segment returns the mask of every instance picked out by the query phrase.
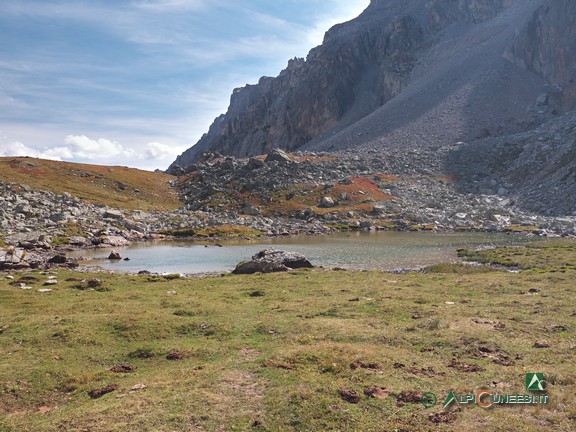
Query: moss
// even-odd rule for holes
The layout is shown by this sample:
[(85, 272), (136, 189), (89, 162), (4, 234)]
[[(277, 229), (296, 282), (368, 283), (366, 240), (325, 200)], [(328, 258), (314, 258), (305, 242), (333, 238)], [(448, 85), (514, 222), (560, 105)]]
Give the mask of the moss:
[(68, 245), (70, 244), (70, 240), (68, 237), (60, 236), (55, 236), (57, 237), (53, 237), (52, 240), (51, 244), (55, 247), (55, 246)]
[(223, 225), (218, 227), (198, 228), (189, 228), (173, 230), (166, 230), (159, 232), (162, 234), (177, 237), (191, 237), (210, 238), (214, 237), (223, 238), (255, 238), (262, 237), (263, 233), (258, 230), (242, 226)]

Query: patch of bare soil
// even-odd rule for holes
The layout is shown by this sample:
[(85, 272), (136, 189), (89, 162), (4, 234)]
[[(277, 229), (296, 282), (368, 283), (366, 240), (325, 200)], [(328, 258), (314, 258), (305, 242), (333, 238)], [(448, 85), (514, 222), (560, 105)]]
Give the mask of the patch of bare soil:
[(96, 399), (101, 397), (118, 389), (119, 387), (118, 385), (114, 384), (99, 389), (95, 389), (88, 392), (88, 394), (92, 399)]

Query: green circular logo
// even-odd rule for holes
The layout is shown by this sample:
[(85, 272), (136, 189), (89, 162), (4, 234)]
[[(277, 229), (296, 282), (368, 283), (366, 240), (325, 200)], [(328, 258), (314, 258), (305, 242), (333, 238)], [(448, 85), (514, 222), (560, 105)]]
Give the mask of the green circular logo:
[(426, 409), (434, 408), (437, 404), (437, 397), (434, 393), (430, 392), (426, 392), (422, 397), (421, 402)]

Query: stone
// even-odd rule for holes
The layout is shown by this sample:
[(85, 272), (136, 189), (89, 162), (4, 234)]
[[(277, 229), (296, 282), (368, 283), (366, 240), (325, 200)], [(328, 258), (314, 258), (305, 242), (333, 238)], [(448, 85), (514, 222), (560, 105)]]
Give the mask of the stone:
[(234, 274), (243, 274), (266, 273), (281, 272), (285, 272), (291, 270), (286, 266), (278, 262), (256, 261), (240, 262), (232, 272)]
[(306, 268), (312, 268), (313, 266), (304, 255), (297, 253), (269, 249), (261, 251), (253, 256), (251, 261), (239, 263), (232, 274), (251, 274), (259, 272), (262, 273), (283, 272), (291, 269)]
[(61, 254), (58, 254), (48, 260), (48, 263), (55, 264), (66, 264), (68, 261), (66, 256)]
[(60, 222), (68, 220), (68, 219), (70, 216), (69, 214), (61, 213), (55, 213), (51, 215), (50, 215), (49, 219), (54, 222)]
[(119, 252), (113, 250), (108, 257), (109, 260), (121, 260), (122, 258)]
[(122, 219), (124, 218), (124, 214), (117, 210), (109, 209), (105, 211), (103, 215), (103, 218), (114, 219)]
[(116, 247), (127, 246), (131, 243), (128, 240), (123, 237), (119, 236), (102, 236), (104, 237), (100, 237), (100, 245), (106, 247), (106, 245)]
[(286, 164), (295, 163), (295, 161), (284, 151), (280, 149), (275, 149), (270, 153), (268, 154), (265, 160), (266, 163), (273, 162), (277, 162), (280, 164)]
[(331, 208), (335, 206), (335, 204), (334, 200), (330, 197), (326, 197), (323, 197), (319, 206), (323, 208)]

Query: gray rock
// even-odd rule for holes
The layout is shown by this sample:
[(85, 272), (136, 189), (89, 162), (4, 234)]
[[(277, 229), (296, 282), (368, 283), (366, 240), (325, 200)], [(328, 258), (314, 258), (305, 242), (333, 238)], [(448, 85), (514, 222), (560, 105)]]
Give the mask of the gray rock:
[(105, 211), (103, 215), (104, 218), (113, 219), (120, 219), (124, 218), (124, 214), (117, 210), (109, 209)]
[(249, 261), (247, 262), (243, 262), (238, 264), (232, 272), (234, 274), (245, 274), (264, 273), (283, 272), (291, 270), (286, 266), (280, 263), (275, 262), (261, 261)]
[(319, 206), (325, 208), (331, 208), (335, 206), (335, 204), (334, 200), (330, 197), (323, 197)]
[(109, 260), (121, 260), (122, 258), (119, 252), (113, 250), (108, 257)]
[(298, 253), (282, 251), (270, 249), (266, 249), (259, 252), (252, 257), (252, 261), (239, 263), (232, 273), (237, 274), (252, 274), (258, 272), (264, 273), (288, 271), (289, 269), (308, 268), (312, 268), (313, 266), (304, 255)]
[(273, 162), (277, 162), (280, 164), (285, 164), (296, 163), (286, 152), (280, 149), (276, 149), (267, 155), (267, 156), (265, 160), (266, 163)]
[(124, 246), (128, 246), (130, 242), (123, 237), (119, 236), (104, 236), (100, 238), (100, 246), (106, 247), (107, 245), (110, 246), (117, 247)]

